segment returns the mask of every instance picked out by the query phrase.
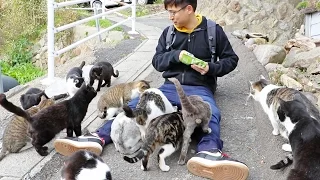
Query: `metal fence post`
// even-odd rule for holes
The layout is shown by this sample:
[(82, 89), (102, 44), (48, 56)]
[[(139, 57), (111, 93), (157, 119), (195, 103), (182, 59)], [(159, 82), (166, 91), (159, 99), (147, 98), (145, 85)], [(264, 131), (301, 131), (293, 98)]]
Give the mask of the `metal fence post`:
[(0, 93), (4, 93), (3, 87), (2, 74), (1, 69), (1, 65), (0, 68)]
[[(95, 20), (98, 33), (100, 31), (100, 27), (99, 18), (96, 18)], [(94, 7), (94, 15), (97, 15), (98, 13), (97, 7), (95, 5)], [(102, 42), (102, 39), (100, 33), (99, 36), (99, 41)]]
[(55, 71), (54, 62), (54, 13), (55, 9), (54, 4), (54, 0), (48, 0), (47, 3), (47, 9), (48, 13), (47, 18), (48, 18), (47, 33), (48, 53), (48, 76), (47, 83), (50, 84), (54, 81), (54, 69)]
[(136, 1), (138, 0), (133, 0), (131, 5), (132, 11), (132, 17), (131, 15), (132, 21), (132, 27), (131, 31), (127, 32), (130, 34), (138, 34), (138, 32), (136, 32), (136, 27), (135, 29), (136, 23)]

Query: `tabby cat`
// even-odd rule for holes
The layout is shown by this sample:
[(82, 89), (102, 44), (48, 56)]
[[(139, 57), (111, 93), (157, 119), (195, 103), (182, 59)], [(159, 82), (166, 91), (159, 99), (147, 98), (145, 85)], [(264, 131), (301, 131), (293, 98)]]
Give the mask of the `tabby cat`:
[(39, 104), (41, 100), (41, 97), (44, 96), (48, 99), (49, 99), (47, 95), (46, 95), (44, 90), (40, 90), (39, 88), (30, 88), (26, 93), (21, 95), (20, 98), (20, 102), (22, 106), (25, 110), (30, 108), (31, 107)]
[(150, 88), (150, 86), (149, 82), (142, 80), (138, 81), (136, 81), (127, 83), (123, 83), (113, 86), (101, 95), (99, 100), (97, 106), (99, 112), (98, 116), (103, 119), (106, 118), (109, 120), (111, 118), (119, 111), (120, 111), (123, 105), (127, 103), (131, 100), (135, 98), (139, 97), (139, 95), (145, 91), (145, 90)]
[(175, 110), (172, 105), (162, 92), (159, 89), (155, 88), (151, 88), (146, 90), (141, 94), (141, 95), (140, 99), (135, 110), (130, 110), (130, 112), (126, 112), (126, 116), (130, 117), (131, 118), (135, 118), (137, 126), (139, 127), (141, 134), (142, 139), (146, 138), (145, 137), (145, 131), (151, 120), (161, 115), (174, 112)]
[(189, 144), (191, 140), (191, 136), (197, 126), (201, 126), (203, 132), (207, 133), (211, 133), (211, 128), (209, 128), (209, 123), (211, 119), (212, 115), (211, 107), (209, 103), (205, 102), (201, 97), (196, 95), (186, 96), (179, 81), (175, 78), (168, 78), (169, 81), (173, 82), (177, 90), (180, 99), (182, 112), (184, 121), (185, 129), (183, 136), (184, 137), (181, 152), (179, 159), (178, 164), (182, 165), (185, 164), (187, 152), (188, 152)]
[(64, 163), (64, 165), (61, 172), (61, 176), (62, 176), (61, 180), (112, 180), (112, 178), (109, 166), (98, 156), (94, 153), (87, 151), (81, 150), (72, 154)]
[[(24, 118), (17, 115), (14, 115), (10, 121), (8, 123), (4, 131), (2, 149), (0, 155), (0, 160), (1, 160), (6, 156), (7, 152), (10, 153), (16, 153), (20, 151), (27, 143), (29, 139), (30, 135), (28, 133), (28, 126), (29, 124)], [(40, 110), (50, 106), (54, 104), (56, 102), (52, 99), (48, 99), (44, 96), (42, 96), (41, 99), (40, 103), (38, 106), (34, 106), (28, 109), (27, 112), (31, 115), (33, 115), (40, 111)]]
[[(145, 140), (141, 148), (136, 156), (131, 158), (124, 155), (124, 160), (130, 163), (134, 163), (142, 159), (142, 163), (141, 170), (148, 171), (147, 163), (148, 164), (149, 157), (159, 145), (162, 148), (159, 150), (158, 157), (159, 166), (162, 171), (169, 171), (170, 167), (165, 163), (165, 158), (169, 156), (173, 153), (180, 147), (183, 135), (184, 129), (183, 118), (181, 112), (173, 112), (173, 113), (161, 115), (150, 122), (149, 126), (147, 127)], [(124, 106), (124, 109), (129, 108), (128, 106)]]
[(81, 87), (72, 98), (55, 104), (40, 111), (32, 116), (26, 111), (24, 111), (7, 100), (5, 94), (0, 94), (0, 104), (7, 110), (19, 116), (23, 117), (30, 123), (29, 130), (30, 135), (32, 139), (32, 144), (35, 148), (38, 153), (42, 156), (48, 155), (48, 147), (44, 146), (47, 143), (53, 139), (58, 132), (62, 131), (65, 127), (67, 130), (67, 137), (73, 137), (73, 130), (77, 136), (81, 136), (81, 123), (85, 116), (88, 108), (89, 104), (96, 95), (97, 93), (94, 88), (84, 83)]
[(134, 121), (126, 116), (125, 116), (124, 112), (120, 112), (113, 121), (112, 123), (110, 136), (111, 136), (112, 141), (115, 146), (116, 150), (122, 154), (123, 155), (130, 156), (135, 155), (136, 152), (141, 148), (142, 142), (140, 132)]
[(82, 61), (81, 65), (79, 67), (75, 67), (71, 68), (67, 74), (66, 78), (67, 86), (67, 91), (70, 97), (71, 98), (78, 90), (84, 82), (85, 81), (83, 77), (82, 78), (82, 73), (83, 73), (82, 69), (85, 64), (85, 61)]
[[(92, 68), (91, 68), (89, 76), (90, 76), (90, 83), (91, 87), (94, 83), (95, 78), (96, 79), (100, 82), (98, 82), (97, 91), (100, 91), (100, 88), (105, 86), (110, 87), (111, 83), (111, 76), (116, 77), (120, 76), (119, 75), (119, 71), (117, 70), (114, 72), (113, 66), (108, 62), (96, 62)], [(101, 83), (104, 81), (104, 84)]]
[[(279, 99), (279, 107), (277, 111), (281, 124), (283, 124), (288, 132), (290, 144), (291, 144), (293, 157), (294, 168), (290, 170), (287, 180), (314, 180), (319, 179), (320, 175), (320, 136), (320, 126), (319, 119), (315, 119), (311, 116), (304, 103), (299, 100), (295, 99), (291, 101), (284, 101), (281, 99)], [(275, 165), (271, 166), (271, 169), (281, 169), (287, 167), (293, 162), (287, 157), (290, 160), (286, 162), (282, 160)]]
[[(316, 119), (320, 119), (319, 110), (315, 107), (313, 103), (310, 102), (306, 96), (299, 91), (291, 88), (282, 87), (272, 84), (268, 81), (261, 75), (259, 80), (255, 82), (251, 82), (251, 89), (250, 94), (254, 99), (260, 103), (264, 111), (268, 116), (273, 128), (272, 134), (277, 135), (281, 134), (285, 139), (288, 139), (288, 133), (285, 129), (280, 123), (279, 118), (277, 114), (277, 110), (279, 106), (279, 98), (283, 99), (284, 101), (297, 100), (301, 102), (306, 106), (307, 110), (310, 114), (310, 115)], [(284, 144), (281, 148), (286, 151), (291, 151), (291, 148), (289, 144)]]

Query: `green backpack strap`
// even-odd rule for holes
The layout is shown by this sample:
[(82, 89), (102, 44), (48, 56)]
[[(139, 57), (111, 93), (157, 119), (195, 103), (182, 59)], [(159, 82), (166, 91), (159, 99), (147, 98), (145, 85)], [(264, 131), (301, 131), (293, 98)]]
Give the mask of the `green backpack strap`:
[(212, 56), (211, 58), (211, 62), (213, 62), (217, 61), (216, 52), (216, 23), (213, 21), (209, 19), (207, 19), (207, 31), (209, 43), (209, 48), (211, 51)]
[(170, 49), (172, 45), (175, 40), (175, 36), (174, 27), (173, 25), (170, 25), (167, 32), (166, 39), (166, 50), (170, 50)]

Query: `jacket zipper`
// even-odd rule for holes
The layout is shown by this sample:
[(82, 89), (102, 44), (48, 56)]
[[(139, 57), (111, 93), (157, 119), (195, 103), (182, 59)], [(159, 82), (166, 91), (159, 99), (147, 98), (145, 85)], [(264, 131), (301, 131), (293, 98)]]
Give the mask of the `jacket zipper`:
[[(184, 71), (182, 75), (182, 84), (184, 84), (184, 79), (186, 71), (185, 67), (184, 70)], [(190, 35), (189, 33), (188, 35), (188, 43), (189, 43), (191, 42)], [(188, 44), (188, 52), (189, 50), (190, 52), (189, 47), (190, 44)]]

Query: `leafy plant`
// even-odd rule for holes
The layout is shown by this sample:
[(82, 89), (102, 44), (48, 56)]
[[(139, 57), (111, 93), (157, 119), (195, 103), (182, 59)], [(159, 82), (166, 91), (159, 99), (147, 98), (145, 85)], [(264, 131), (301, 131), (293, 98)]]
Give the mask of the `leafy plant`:
[[(107, 28), (113, 25), (113, 24), (110, 20), (104, 19), (99, 19), (99, 24), (101, 28)], [(96, 25), (96, 21), (94, 20), (90, 20), (92, 21), (87, 22), (87, 25), (93, 27), (97, 26)], [(123, 28), (118, 26), (112, 29), (110, 30), (119, 31), (123, 31)]]
[(12, 49), (8, 50), (7, 55), (8, 53), (8, 63), (12, 66), (14, 66), (20, 64), (27, 63), (31, 62), (32, 56), (32, 54), (30, 50), (30, 46), (32, 45), (27, 38), (23, 37), (24, 38), (19, 39), (12, 44)]
[(24, 84), (38, 77), (39, 77), (43, 76), (46, 72), (36, 67), (31, 63), (24, 63), (13, 66), (12, 66), (6, 61), (0, 61), (0, 63), (1, 69), (3, 74), (14, 78), (21, 84)]
[(297, 3), (299, 4), (295, 7), (300, 10), (300, 9), (304, 9), (304, 8), (308, 7), (309, 2), (307, 1), (303, 1), (299, 3)]

